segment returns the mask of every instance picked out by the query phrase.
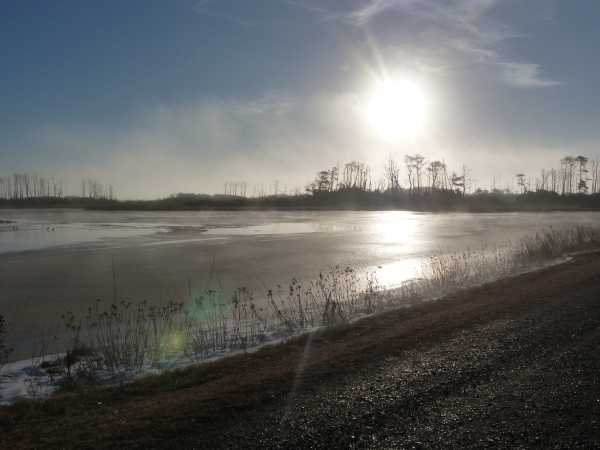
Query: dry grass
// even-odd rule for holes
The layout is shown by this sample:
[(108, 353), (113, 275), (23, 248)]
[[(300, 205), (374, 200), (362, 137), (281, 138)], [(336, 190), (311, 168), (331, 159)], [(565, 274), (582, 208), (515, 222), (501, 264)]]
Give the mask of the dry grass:
[(0, 314), (0, 371), (8, 359), (8, 357), (12, 351), (12, 347), (7, 347), (4, 340), (6, 334), (5, 327), (5, 321), (4, 317)]
[(532, 236), (524, 236), (513, 242), (509, 241), (503, 245), (490, 248), (485, 247), (478, 251), (471, 251), (432, 256), (422, 266), (420, 278), (410, 286), (419, 295), (425, 298), (439, 297), (463, 288), (509, 276), (540, 267), (565, 254), (595, 247), (600, 245), (600, 227), (574, 227), (558, 231), (552, 229), (543, 231)]
[[(76, 391), (35, 403), (22, 401), (0, 408), (0, 448), (167, 448), (180, 436), (201, 432), (206, 427), (219, 427), (220, 422), (232, 417), (236, 412), (256, 408), (266, 403), (285, 401), (294, 381), (308, 338), (303, 335), (278, 344), (266, 346), (254, 353), (246, 355), (241, 354), (211, 363), (193, 366), (152, 376), (115, 388), (79, 387)], [(415, 347), (440, 339), (445, 339), (458, 330), (543, 304), (545, 298), (567, 292), (585, 283), (596, 282), (600, 275), (600, 255), (594, 253), (579, 256), (573, 263), (557, 266), (484, 285), (454, 294), (435, 302), (428, 302), (366, 318), (351, 324), (342, 324), (323, 329), (313, 334), (309, 357), (304, 363), (302, 387), (308, 389), (324, 381), (334, 379)]]
[(380, 286), (375, 273), (368, 273), (361, 280), (352, 269), (336, 267), (304, 287), (294, 279), (285, 292), (280, 286), (267, 292), (266, 300), (256, 302), (252, 293), (243, 288), (236, 290), (231, 298), (210, 290), (195, 298), (190, 297), (188, 305), (171, 303), (161, 308), (146, 307), (144, 303), (134, 306), (128, 303), (112, 304), (109, 312), (90, 314), (86, 328), (89, 332), (87, 340), (81, 342), (79, 333), (73, 339), (74, 345), (97, 349), (100, 355), (105, 355), (104, 366), (112, 373), (123, 372), (138, 372), (145, 368), (153, 368), (170, 359), (180, 359), (198, 362), (207, 356), (225, 352), (244, 351), (268, 341), (272, 336), (339, 324), (346, 324), (358, 318), (413, 304), (421, 299), (439, 297), (466, 287), (517, 274), (538, 267), (566, 253), (583, 249), (600, 242), (600, 228), (577, 227), (560, 231), (543, 231), (533, 236), (526, 236), (498, 247), (465, 253), (433, 256), (423, 264), (420, 276), (398, 289), (387, 291)]
[[(32, 357), (32, 370), (43, 364), (52, 364), (47, 368), (48, 376), (42, 383), (54, 383), (58, 377), (71, 389), (73, 383), (96, 383), (100, 376), (107, 373), (116, 381), (126, 380), (140, 372), (167, 367), (175, 361), (200, 362), (206, 358), (254, 348), (275, 338), (321, 327), (348, 324), (360, 318), (419, 303), (424, 299), (438, 298), (466, 287), (517, 274), (542, 265), (564, 254), (595, 246), (600, 243), (600, 228), (577, 227), (559, 231), (549, 230), (489, 249), (433, 256), (422, 264), (420, 276), (398, 289), (387, 291), (379, 286), (375, 273), (367, 273), (363, 280), (351, 269), (337, 267), (303, 287), (294, 279), (286, 291), (279, 287), (268, 291), (265, 299), (256, 303), (252, 293), (241, 287), (229, 299), (221, 292), (207, 290), (194, 298), (190, 291), (188, 303), (171, 303), (155, 306), (146, 303), (112, 302), (107, 310), (102, 311), (99, 300), (82, 321), (68, 313), (63, 317), (69, 334), (69, 342), (53, 341), (48, 333), (40, 339)], [(68, 354), (49, 363), (46, 356), (66, 350)], [(28, 393), (34, 397), (42, 387), (30, 382)]]
[[(57, 373), (65, 379), (64, 393), (41, 402), (20, 401), (0, 408), (0, 444), (13, 448), (93, 448), (101, 441), (105, 447), (140, 447), (175, 436), (196, 432), (201, 424), (283, 398), (290, 390), (309, 337), (305, 334), (276, 344), (265, 346), (250, 354), (245, 352), (213, 362), (164, 372), (113, 388), (104, 388), (72, 383), (77, 379), (93, 381), (98, 370), (109, 370), (116, 378), (171, 358), (198, 358), (219, 351), (243, 350), (264, 341), (269, 334), (328, 325), (310, 335), (310, 356), (303, 369), (303, 386), (357, 370), (425, 340), (439, 339), (460, 328), (529, 306), (548, 293), (564, 292), (576, 285), (600, 274), (600, 259), (597, 254), (579, 258), (577, 264), (550, 268), (487, 284), (453, 295), (446, 294), (468, 285), (521, 271), (563, 254), (597, 246), (600, 242), (600, 228), (575, 228), (569, 230), (543, 232), (497, 249), (434, 258), (422, 268), (424, 276), (393, 293), (380, 289), (374, 276), (370, 275), (362, 286), (353, 271), (336, 268), (305, 288), (293, 281), (285, 295), (280, 289), (267, 295), (267, 308), (258, 309), (250, 293), (240, 288), (229, 302), (222, 295), (211, 291), (192, 299), (187, 309), (181, 304), (169, 304), (157, 309), (141, 304), (113, 303), (108, 311), (92, 310), (83, 325), (68, 313), (64, 318), (71, 333), (70, 350)], [(435, 302), (420, 302), (424, 296), (438, 296), (441, 292), (447, 296)], [(366, 314), (371, 316), (355, 321), (356, 317)], [(397, 309), (410, 303), (414, 307)]]

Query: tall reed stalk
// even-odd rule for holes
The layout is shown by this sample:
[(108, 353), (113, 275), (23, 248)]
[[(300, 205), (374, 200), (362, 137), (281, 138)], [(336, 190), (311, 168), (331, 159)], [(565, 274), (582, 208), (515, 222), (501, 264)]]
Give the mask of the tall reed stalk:
[(540, 266), (566, 253), (600, 245), (600, 228), (576, 227), (559, 231), (551, 229), (491, 248), (432, 256), (423, 263), (417, 276), (397, 289), (387, 290), (379, 285), (375, 272), (367, 273), (362, 280), (352, 269), (336, 267), (326, 273), (321, 273), (315, 281), (302, 285), (294, 278), (285, 292), (279, 285), (275, 291), (269, 289), (261, 302), (255, 301), (253, 294), (244, 288), (237, 289), (229, 298), (222, 292), (207, 289), (195, 298), (190, 295), (189, 304), (169, 302), (165, 305), (153, 306), (144, 301), (137, 304), (113, 301), (103, 312), (99, 300), (83, 321), (78, 323), (70, 312), (63, 316), (70, 335), (69, 354), (73, 360), (68, 372), (80, 378), (93, 379), (95, 374), (105, 371), (115, 378), (163, 367), (174, 360), (198, 362), (207, 357), (235, 351), (245, 351), (270, 339), (323, 326), (347, 323), (365, 315), (374, 314), (437, 297), (468, 286), (519, 273)]
[(3, 366), (7, 361), (9, 356), (13, 349), (7, 346), (4, 341), (6, 334), (5, 325), (5, 321), (4, 317), (0, 314), (0, 371)]

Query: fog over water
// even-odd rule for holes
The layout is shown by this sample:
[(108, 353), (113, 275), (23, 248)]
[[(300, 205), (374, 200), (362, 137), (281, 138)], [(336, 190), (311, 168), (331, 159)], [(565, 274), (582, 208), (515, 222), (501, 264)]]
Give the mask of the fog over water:
[(210, 288), (230, 294), (238, 287), (247, 287), (259, 301), (269, 289), (276, 290), (279, 284), (285, 292), (292, 278), (306, 284), (336, 266), (353, 268), (359, 275), (377, 269), (380, 282), (387, 286), (395, 286), (415, 276), (422, 260), (431, 254), (480, 249), (485, 245), (492, 246), (525, 234), (580, 225), (597, 225), (600, 221), (600, 212), (568, 213), (445, 214), (398, 212), (92, 212), (69, 210), (0, 210), (0, 220), (14, 222), (0, 224), (0, 314), (5, 316), (9, 340), (22, 342), (35, 336), (44, 324), (62, 324), (61, 315), (70, 310), (82, 318), (98, 298), (106, 306), (113, 300), (116, 284), (117, 300), (160, 302), (189, 300), (189, 280), (192, 297), (202, 291), (210, 281)]

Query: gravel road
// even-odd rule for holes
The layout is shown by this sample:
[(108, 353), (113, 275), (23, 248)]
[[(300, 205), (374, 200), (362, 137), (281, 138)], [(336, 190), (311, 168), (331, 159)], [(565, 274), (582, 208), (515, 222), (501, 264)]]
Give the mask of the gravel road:
[(600, 448), (600, 279), (565, 294), (546, 299), (534, 308), (506, 315), (499, 319), (458, 331), (443, 339), (420, 342), (402, 354), (393, 356), (333, 381), (303, 384), (301, 377), (296, 380), (294, 391), (285, 400), (259, 411), (237, 414), (229, 420), (207, 425), (203, 433), (178, 444), (177, 448), (267, 448), (280, 449), (345, 448)]

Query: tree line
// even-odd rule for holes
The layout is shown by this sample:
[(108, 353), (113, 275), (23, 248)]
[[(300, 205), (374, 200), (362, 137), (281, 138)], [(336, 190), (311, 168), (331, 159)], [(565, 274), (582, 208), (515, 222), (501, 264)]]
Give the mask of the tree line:
[(539, 175), (532, 177), (523, 173), (513, 174), (501, 187), (501, 176), (493, 177), (492, 183), (489, 189), (475, 186), (477, 181), (472, 174), (472, 169), (465, 164), (457, 171), (450, 171), (444, 160), (428, 160), (420, 154), (407, 155), (401, 160), (391, 154), (383, 161), (383, 171), (377, 179), (368, 165), (362, 162), (354, 161), (317, 172), (316, 177), (305, 184), (304, 188), (297, 186), (292, 188), (276, 179), (266, 185), (262, 183), (255, 186), (250, 196), (248, 190), (249, 183), (245, 181), (223, 182), (224, 196), (259, 198), (270, 196), (294, 196), (313, 195), (350, 189), (368, 192), (385, 193), (391, 196), (432, 194), (436, 192), (450, 192), (464, 196), (468, 194), (483, 195), (523, 194), (531, 192), (552, 192), (563, 195), (576, 194), (594, 194), (600, 192), (600, 166), (598, 157), (591, 160), (583, 156), (566, 156), (560, 160), (560, 166), (541, 169)]
[[(342, 166), (338, 165), (330, 169), (319, 171), (314, 179), (305, 185), (305, 194), (318, 194), (322, 192), (330, 192), (349, 188), (390, 194), (391, 196), (433, 193), (437, 191), (452, 191), (463, 196), (468, 193), (476, 182), (469, 167), (465, 164), (457, 171), (449, 171), (446, 161), (434, 160), (428, 161), (423, 155), (405, 155), (401, 162), (395, 155), (389, 155), (383, 164), (383, 172), (377, 179), (373, 179), (371, 169), (364, 163), (353, 161)], [(473, 193), (477, 195), (486, 194), (522, 194), (530, 192), (553, 192), (564, 195), (575, 194), (590, 194), (600, 192), (600, 166), (598, 157), (591, 160), (583, 156), (567, 156), (560, 160), (559, 168), (541, 169), (539, 176), (532, 178), (524, 173), (518, 173), (505, 182), (504, 187), (500, 187), (500, 177), (494, 179), (490, 189), (475, 188)]]
[(422, 154), (412, 154), (401, 159), (391, 154), (382, 163), (382, 172), (376, 176), (367, 163), (354, 161), (317, 172), (315, 177), (304, 185), (290, 188), (279, 180), (252, 186), (246, 181), (230, 181), (223, 184), (223, 191), (217, 194), (178, 193), (162, 199), (113, 202), (91, 205), (92, 209), (131, 210), (250, 210), (289, 209), (308, 210), (379, 210), (488, 212), (503, 211), (563, 211), (600, 210), (600, 168), (597, 157), (591, 160), (582, 156), (567, 156), (561, 159), (559, 167), (543, 169), (534, 177), (519, 173), (505, 178), (503, 188), (500, 176), (494, 178), (489, 189), (479, 187), (470, 167), (464, 164), (457, 170), (451, 170), (444, 160), (427, 160)]
[(583, 156), (566, 156), (560, 160), (560, 165), (558, 169), (552, 168), (541, 170), (539, 177), (535, 177), (533, 185), (530, 179), (526, 182), (526, 176), (522, 173), (516, 174), (517, 180), (517, 185), (520, 187), (521, 193), (529, 191), (533, 188), (536, 192), (543, 191), (555, 192), (563, 195), (577, 193), (581, 194), (596, 193), (600, 192), (600, 185), (599, 181), (600, 169), (599, 161), (598, 157), (591, 160)]
[(373, 179), (371, 167), (361, 162), (353, 161), (342, 166), (337, 165), (331, 169), (319, 171), (315, 179), (307, 183), (304, 190), (308, 194), (316, 194), (326, 191), (330, 192), (345, 189), (356, 189), (374, 192), (387, 193), (392, 196), (431, 193), (437, 191), (453, 191), (464, 195), (470, 187), (473, 180), (471, 176), (471, 170), (464, 164), (459, 172), (449, 172), (448, 167), (444, 161), (435, 160), (427, 161), (425, 157), (419, 154), (405, 156), (403, 161), (399, 161), (395, 155), (389, 155), (383, 164), (383, 172), (377, 179)]
[[(12, 176), (0, 177), (0, 199), (10, 200), (15, 199), (44, 198), (62, 198), (69, 197), (67, 182), (61, 179), (56, 179), (53, 175), (49, 176), (41, 176), (37, 174), (21, 173), (13, 173)], [(113, 184), (103, 183), (94, 178), (90, 178), (80, 180), (79, 188), (74, 191), (71, 197), (114, 200), (115, 196)]]

